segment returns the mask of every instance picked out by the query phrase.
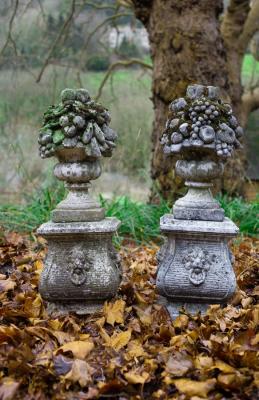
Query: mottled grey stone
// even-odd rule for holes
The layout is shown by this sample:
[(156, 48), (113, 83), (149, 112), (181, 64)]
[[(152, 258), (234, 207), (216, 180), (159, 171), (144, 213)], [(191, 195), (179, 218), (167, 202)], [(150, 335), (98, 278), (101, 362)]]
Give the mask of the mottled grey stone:
[(175, 153), (179, 152), (182, 146), (182, 143), (178, 143), (180, 144), (174, 144), (170, 146), (170, 149), (171, 153)]
[(183, 136), (182, 134), (177, 132), (173, 132), (171, 138), (173, 144), (177, 144), (182, 142), (183, 140)]
[(191, 99), (195, 99), (201, 97), (204, 93), (205, 89), (206, 88), (202, 85), (194, 84), (196, 85), (190, 85), (187, 87), (186, 96), (190, 98)]
[(234, 143), (235, 139), (235, 134), (234, 130), (225, 123), (223, 123), (219, 125), (221, 130), (217, 131), (217, 137), (223, 142), (229, 143), (230, 144)]
[(187, 104), (186, 100), (184, 98), (180, 98), (176, 100), (175, 100), (171, 103), (169, 107), (170, 107), (170, 109), (177, 112), (178, 111), (182, 111), (180, 110), (184, 109)]
[(212, 86), (207, 86), (208, 92), (208, 97), (210, 100), (214, 100), (219, 99), (220, 95), (220, 89), (218, 87)]
[(42, 296), (49, 303), (48, 310), (56, 314), (63, 314), (71, 311), (82, 314), (96, 311), (106, 299), (113, 297), (117, 290), (121, 279), (121, 275), (119, 258), (112, 244), (112, 235), (121, 223), (115, 218), (106, 218), (102, 220), (94, 222), (81, 222), (59, 223), (49, 222), (41, 226), (38, 230), (39, 234), (48, 240), (48, 251), (43, 271), (41, 275), (39, 289)]
[(215, 137), (215, 133), (214, 129), (210, 126), (204, 125), (204, 126), (200, 128), (199, 135), (202, 140), (206, 143), (210, 143), (214, 141)]
[(169, 124), (169, 126), (172, 130), (173, 129), (179, 125), (179, 121), (181, 121), (177, 118), (176, 118), (172, 120), (171, 120)]
[[(236, 283), (232, 266), (233, 258), (228, 247), (228, 240), (236, 236), (239, 230), (233, 222), (224, 216), (224, 211), (211, 193), (212, 181), (222, 175), (224, 167), (221, 157), (230, 156), (233, 148), (232, 142), (237, 148), (238, 145), (234, 130), (223, 121), (228, 120), (230, 125), (234, 126), (236, 122), (225, 104), (224, 119), (218, 120), (216, 124), (214, 118), (219, 117), (216, 105), (208, 100), (219, 100), (219, 89), (210, 86), (192, 85), (187, 88), (187, 95), (192, 101), (189, 114), (192, 119), (191, 125), (189, 119), (180, 126), (184, 126), (189, 123), (192, 129), (190, 139), (184, 139), (182, 143), (171, 145), (171, 152), (181, 153), (182, 158), (176, 162), (175, 170), (176, 174), (185, 180), (185, 184), (188, 188), (187, 194), (176, 201), (173, 207), (173, 214), (164, 215), (160, 221), (160, 229), (167, 239), (157, 254), (158, 264), (158, 269), (156, 285), (160, 296), (159, 302), (166, 306), (172, 318), (177, 316), (183, 306), (186, 312), (194, 313), (199, 312), (204, 313), (210, 304), (225, 304), (235, 292)], [(216, 135), (213, 126), (207, 126), (212, 118), (217, 130)], [(205, 110), (205, 114), (197, 118), (197, 114)], [(223, 108), (219, 108), (221, 115)], [(201, 124), (206, 120), (206, 125)]]
[(188, 133), (188, 123), (184, 123), (180, 125), (179, 128), (180, 132), (185, 136), (188, 135), (189, 131)]
[[(97, 311), (105, 301), (115, 295), (121, 280), (120, 262), (119, 257), (112, 244), (112, 237), (121, 223), (115, 218), (105, 218), (104, 209), (100, 207), (99, 203), (92, 199), (89, 193), (90, 181), (98, 178), (101, 174), (101, 165), (99, 159), (102, 155), (107, 156), (111, 155), (111, 149), (115, 146), (114, 141), (117, 136), (104, 122), (111, 119), (105, 110), (100, 109), (99, 116), (96, 110), (93, 111), (104, 128), (102, 131), (96, 122), (83, 118), (79, 115), (68, 115), (68, 119), (73, 118), (74, 125), (67, 126), (67, 116), (63, 116), (61, 122), (65, 134), (72, 136), (76, 133), (76, 137), (64, 139), (61, 145), (56, 148), (54, 153), (60, 162), (54, 167), (54, 175), (60, 180), (65, 182), (69, 193), (64, 200), (60, 202), (52, 212), (52, 220), (40, 226), (37, 233), (48, 240), (48, 250), (40, 280), (39, 290), (42, 297), (47, 303), (47, 309), (50, 314), (60, 315), (72, 312), (80, 314), (87, 314)], [(89, 93), (83, 89), (75, 90), (68, 89), (62, 92), (62, 102), (74, 102), (74, 107), (81, 106), (90, 100)], [(76, 129), (82, 129), (80, 139)], [(83, 132), (87, 120), (87, 129)], [(83, 136), (83, 143), (80, 141)]]
[(232, 268), (230, 254), (227, 243), (229, 239), (237, 235), (238, 229), (229, 219), (225, 218), (223, 222), (207, 221), (191, 221), (177, 220), (170, 214), (162, 217), (160, 227), (162, 232), (166, 235), (167, 239), (164, 245), (161, 249), (158, 255), (158, 271), (156, 284), (159, 294), (166, 298), (168, 311), (174, 319), (177, 316), (181, 307), (184, 306), (186, 310), (192, 313), (200, 311), (204, 313), (209, 305), (214, 303), (223, 304), (227, 302), (233, 295), (235, 291), (236, 285), (235, 275)]

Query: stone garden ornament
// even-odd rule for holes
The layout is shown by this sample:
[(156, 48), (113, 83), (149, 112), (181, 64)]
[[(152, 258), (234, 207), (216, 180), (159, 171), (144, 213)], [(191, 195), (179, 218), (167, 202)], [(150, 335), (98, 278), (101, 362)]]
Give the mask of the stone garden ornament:
[(224, 216), (224, 211), (213, 197), (211, 192), (212, 180), (219, 177), (223, 174), (224, 164), (228, 157), (232, 156), (234, 149), (240, 147), (239, 139), (243, 134), (243, 130), (239, 125), (229, 105), (221, 101), (218, 88), (211, 86), (193, 85), (188, 87), (185, 98), (180, 98), (170, 103), (169, 116), (165, 130), (161, 138), (161, 143), (165, 154), (169, 156), (179, 154), (179, 159), (175, 166), (176, 173), (185, 180), (185, 184), (188, 188), (187, 194), (175, 202), (172, 214), (165, 215), (161, 218), (160, 225), (161, 231), (166, 235), (166, 241), (158, 254), (159, 267), (157, 277), (157, 288), (172, 317), (177, 316), (180, 308), (184, 306), (185, 310), (191, 312), (201, 311), (205, 312), (209, 304), (217, 303), (224, 304), (235, 293), (236, 281), (232, 266), (233, 258), (228, 247), (228, 240), (236, 236), (238, 232), (237, 226), (229, 219)]
[(104, 211), (97, 202), (92, 199), (88, 192), (90, 181), (98, 178), (101, 174), (101, 157), (111, 157), (114, 148), (117, 135), (109, 126), (110, 120), (110, 113), (101, 105), (91, 100), (88, 91), (84, 89), (75, 90), (66, 89), (61, 92), (61, 103), (56, 106), (52, 106), (45, 112), (43, 126), (39, 134), (39, 151), (42, 158), (56, 156), (59, 162), (54, 168), (54, 175), (60, 180), (65, 182), (68, 190), (68, 196), (52, 211), (52, 220), (40, 226), (37, 232), (48, 240), (48, 251), (43, 272), (41, 276), (39, 290), (42, 296), (47, 301), (49, 313), (62, 314), (72, 311), (81, 314), (93, 313), (100, 308), (105, 300), (115, 295), (121, 279), (119, 258), (112, 245), (112, 236), (116, 231), (121, 222), (115, 218), (105, 218)]

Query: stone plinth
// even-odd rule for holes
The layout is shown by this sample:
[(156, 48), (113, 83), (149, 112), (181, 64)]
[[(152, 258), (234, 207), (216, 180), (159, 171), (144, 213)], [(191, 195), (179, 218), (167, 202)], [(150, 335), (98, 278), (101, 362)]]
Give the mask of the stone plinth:
[(161, 299), (162, 303), (166, 305), (170, 314), (173, 318), (177, 316), (181, 308), (184, 307), (186, 311), (192, 312), (199, 311), (205, 312), (209, 304), (217, 303), (225, 304), (234, 293), (236, 285), (236, 281), (232, 266), (233, 258), (228, 247), (228, 240), (236, 236), (239, 230), (232, 221), (226, 218), (221, 222), (209, 221), (196, 221), (175, 219), (171, 213), (162, 217), (160, 223), (161, 232), (166, 236), (166, 241), (158, 255), (158, 261), (157, 288), (163, 299)]
[(161, 232), (165, 235), (166, 240), (158, 255), (157, 289), (172, 318), (177, 316), (181, 308), (191, 313), (200, 312), (204, 313), (210, 304), (225, 304), (235, 292), (236, 282), (232, 266), (233, 258), (228, 247), (228, 241), (239, 233), (237, 226), (224, 215), (224, 211), (213, 197), (211, 191), (212, 181), (223, 174), (224, 164), (227, 158), (231, 157), (235, 149), (241, 146), (239, 139), (242, 135), (243, 131), (233, 114), (230, 106), (222, 101), (219, 96), (219, 89), (211, 86), (192, 85), (187, 88), (185, 97), (173, 101), (170, 105), (170, 110), (166, 128), (161, 137), (164, 153), (169, 157), (173, 154), (178, 154), (179, 158), (175, 167), (176, 174), (184, 179), (188, 190), (186, 195), (176, 201), (171, 214), (163, 216), (160, 223)]
[(102, 306), (104, 301), (114, 296), (117, 291), (121, 278), (119, 258), (112, 244), (112, 236), (121, 223), (115, 218), (106, 218), (101, 221), (95, 222), (81, 222), (59, 223), (49, 222), (42, 225), (38, 230), (38, 234), (46, 238), (48, 242), (48, 251), (43, 272), (41, 276), (39, 289), (42, 296), (48, 303), (48, 309), (51, 313), (55, 312), (60, 314), (72, 311), (78, 314), (86, 314), (91, 313), (97, 310)]

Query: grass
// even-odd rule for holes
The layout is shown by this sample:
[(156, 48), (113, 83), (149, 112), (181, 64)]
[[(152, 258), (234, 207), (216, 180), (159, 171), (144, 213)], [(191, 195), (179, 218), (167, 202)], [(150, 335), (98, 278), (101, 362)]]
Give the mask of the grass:
[[(170, 212), (170, 206), (161, 199), (160, 205), (152, 205), (134, 201), (125, 196), (119, 197), (112, 200), (107, 200), (100, 196), (100, 202), (106, 211), (106, 216), (112, 217), (116, 217), (121, 220), (121, 223), (116, 240), (117, 244), (122, 242), (123, 239), (128, 238), (132, 239), (137, 243), (141, 243), (151, 241), (156, 241), (161, 239), (159, 228), (159, 220), (162, 215)], [(0, 223), (5, 229), (28, 233), (35, 230), (42, 223), (50, 219), (50, 212), (65, 195), (65, 190), (62, 185), (56, 185), (55, 188), (46, 188), (28, 198), (24, 205), (4, 205), (0, 206)], [(232, 219), (239, 226), (241, 234), (253, 236), (258, 235), (259, 229), (259, 201), (256, 201), (248, 203), (239, 198), (230, 198), (226, 196), (220, 196), (218, 199), (225, 212), (226, 216)]]
[[(76, 73), (72, 70), (67, 73), (63, 68), (48, 67), (40, 85), (36, 83), (33, 77), (25, 71), (19, 71), (17, 75), (10, 71), (0, 70), (0, 86), (5, 96), (0, 99), (0, 146), (3, 151), (0, 163), (0, 185), (14, 192), (19, 192), (27, 186), (30, 192), (31, 187), (39, 187), (41, 182), (45, 180), (52, 161), (46, 160), (42, 161), (39, 157), (37, 139), (43, 113), (48, 105), (59, 101), (60, 92), (65, 87), (79, 87), (79, 83), (76, 79)], [(151, 79), (149, 75), (141, 75), (141, 70), (129, 70), (117, 71), (113, 78), (106, 84), (100, 101), (111, 111), (112, 119), (111, 126), (119, 133), (118, 145), (112, 158), (107, 161), (104, 167), (106, 171), (119, 171), (123, 174), (134, 176), (143, 176), (143, 171), (147, 171), (151, 152), (151, 137), (153, 113), (150, 97)], [(97, 93), (98, 87), (105, 73), (86, 72), (81, 74), (82, 85), (88, 88), (93, 98)], [(33, 75), (37, 75), (36, 69)]]

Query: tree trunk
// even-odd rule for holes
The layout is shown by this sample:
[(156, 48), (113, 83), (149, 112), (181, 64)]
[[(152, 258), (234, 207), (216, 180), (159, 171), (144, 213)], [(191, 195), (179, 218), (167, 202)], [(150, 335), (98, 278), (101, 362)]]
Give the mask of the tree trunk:
[[(188, 85), (194, 83), (219, 86), (225, 99), (232, 102), (236, 114), (240, 114), (241, 96), (242, 91), (240, 79), (240, 71), (242, 59), (238, 54), (234, 60), (234, 54), (228, 58), (226, 53), (226, 49), (220, 31), (219, 17), (223, 10), (222, 5), (222, 0), (155, 0), (151, 1), (134, 1), (135, 11), (137, 17), (142, 20), (148, 32), (151, 49), (151, 55), (153, 62), (153, 83), (152, 88), (155, 116), (152, 138), (153, 148), (151, 167), (151, 174), (154, 184), (152, 200), (154, 200), (154, 192), (159, 193), (166, 199), (173, 199), (183, 191), (183, 184), (179, 178), (174, 175), (174, 160), (164, 157), (159, 139), (164, 128), (167, 116), (169, 103), (175, 98), (183, 96)], [(244, 174), (243, 161), (239, 163), (231, 163), (231, 168), (225, 168), (226, 174), (217, 187), (232, 192), (240, 188), (240, 183)], [(231, 71), (228, 67), (228, 60), (232, 65)]]

